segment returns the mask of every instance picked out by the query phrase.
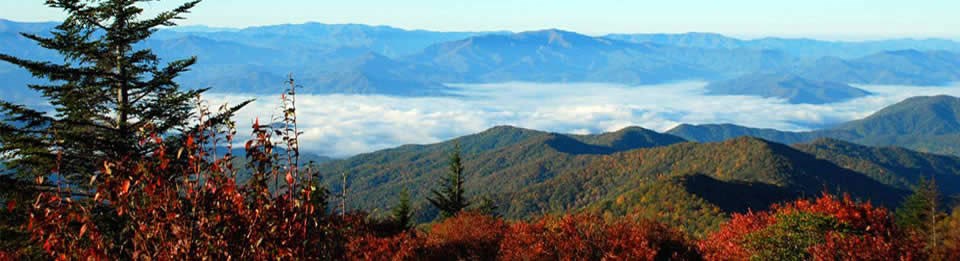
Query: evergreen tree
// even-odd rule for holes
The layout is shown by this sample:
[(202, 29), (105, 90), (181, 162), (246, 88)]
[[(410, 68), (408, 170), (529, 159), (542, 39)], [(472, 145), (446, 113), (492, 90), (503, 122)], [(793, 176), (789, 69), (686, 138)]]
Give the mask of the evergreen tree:
[(913, 194), (907, 197), (895, 213), (897, 224), (903, 227), (919, 231), (928, 237), (928, 248), (932, 250), (937, 248), (939, 238), (937, 225), (938, 221), (943, 214), (939, 209), (939, 204), (940, 198), (937, 185), (934, 179), (928, 180), (922, 177), (918, 182), (914, 190)]
[[(184, 90), (173, 80), (198, 61), (195, 57), (164, 63), (149, 49), (138, 48), (138, 44), (149, 38), (159, 27), (172, 26), (201, 1), (191, 1), (150, 18), (142, 19), (143, 9), (137, 6), (148, 0), (48, 0), (45, 5), (63, 10), (68, 17), (46, 37), (33, 34), (21, 34), (44, 48), (56, 51), (64, 58), (62, 63), (36, 61), (0, 54), (0, 59), (30, 71), (35, 77), (45, 79), (48, 83), (28, 86), (43, 96), (53, 106), (52, 115), (39, 109), (0, 100), (0, 152), (4, 158), (7, 169), (12, 170), (22, 177), (47, 176), (52, 169), (74, 185), (86, 185), (92, 176), (96, 175), (108, 160), (136, 160), (150, 155), (154, 150), (152, 143), (140, 143), (145, 134), (155, 134), (165, 138), (174, 152), (182, 142), (182, 134), (191, 132), (190, 123), (194, 106), (192, 100), (207, 89)], [(247, 103), (229, 109), (224, 113), (211, 118), (215, 123), (224, 120)]]
[(470, 205), (465, 196), (464, 185), (464, 169), (462, 162), (460, 145), (457, 144), (454, 151), (449, 160), (449, 173), (441, 182), (441, 190), (432, 190), (433, 197), (428, 198), (429, 202), (440, 210), (441, 217), (445, 218), (454, 216)]
[(501, 216), (497, 212), (498, 208), (493, 200), (486, 196), (482, 196), (477, 199), (475, 199), (476, 205), (472, 210), (481, 214), (494, 217), (498, 217)]
[(408, 190), (404, 188), (399, 196), (399, 201), (397, 206), (392, 209), (392, 219), (399, 225), (401, 229), (406, 230), (411, 228), (415, 225), (413, 222), (413, 217), (412, 208), (410, 204), (409, 194)]

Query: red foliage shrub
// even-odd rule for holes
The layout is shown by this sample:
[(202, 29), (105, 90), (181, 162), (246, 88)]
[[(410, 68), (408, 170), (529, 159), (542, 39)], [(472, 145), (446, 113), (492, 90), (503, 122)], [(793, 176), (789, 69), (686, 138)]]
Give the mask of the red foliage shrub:
[(380, 237), (370, 234), (356, 237), (351, 239), (347, 247), (347, 251), (346, 258), (350, 260), (413, 260), (424, 255), (425, 239), (417, 236), (415, 232), (405, 232), (389, 237)]
[[(802, 253), (796, 258), (824, 260), (915, 260), (924, 258), (922, 241), (909, 233), (901, 230), (896, 227), (888, 210), (874, 207), (869, 203), (858, 203), (845, 196), (841, 198), (825, 194), (814, 201), (802, 200), (774, 207), (770, 211), (735, 214), (731, 220), (699, 243), (700, 248), (707, 260), (742, 260), (754, 258), (765, 258), (761, 254), (798, 249)], [(802, 222), (790, 225), (787, 230), (778, 230), (779, 222)], [(776, 249), (763, 249), (757, 247), (770, 246), (771, 241)], [(812, 218), (796, 218), (798, 215), (807, 215)]]
[(661, 224), (653, 222), (633, 222), (626, 219), (608, 223), (598, 216), (587, 214), (580, 214), (560, 217), (546, 217), (534, 223), (515, 223), (501, 244), (501, 258), (505, 260), (621, 260), (696, 260), (699, 256), (693, 246), (687, 244), (682, 234)]
[(500, 250), (500, 243), (507, 231), (508, 227), (501, 219), (471, 212), (462, 212), (451, 218), (448, 218), (432, 226), (429, 233), (426, 237), (426, 248), (429, 256), (444, 259), (452, 258), (457, 259), (469, 259), (490, 260), (495, 258)]
[[(284, 136), (282, 144), (286, 144), (286, 155), (274, 151), (273, 133), (285, 133), (254, 123), (254, 137), (246, 146), (249, 163), (253, 172), (243, 185), (237, 183), (237, 172), (232, 165), (233, 158), (228, 154), (218, 158), (203, 146), (217, 147), (217, 141), (232, 144), (232, 131), (222, 140), (214, 126), (201, 125), (196, 132), (188, 134), (177, 153), (169, 153), (165, 141), (157, 135), (149, 135), (140, 144), (153, 144), (157, 149), (135, 161), (124, 159), (105, 162), (92, 184), (96, 184), (95, 190), (75, 198), (62, 191), (41, 193), (34, 203), (27, 229), (50, 257), (61, 259), (145, 259), (174, 260), (204, 258), (221, 260), (238, 259), (333, 259), (342, 256), (347, 237), (355, 230), (364, 230), (363, 218), (325, 216), (325, 192), (309, 181), (311, 174), (300, 171), (293, 154), (296, 147), (295, 137)], [(202, 111), (199, 122), (206, 122)], [(287, 177), (281, 185), (278, 177)], [(274, 180), (272, 189), (267, 181)]]

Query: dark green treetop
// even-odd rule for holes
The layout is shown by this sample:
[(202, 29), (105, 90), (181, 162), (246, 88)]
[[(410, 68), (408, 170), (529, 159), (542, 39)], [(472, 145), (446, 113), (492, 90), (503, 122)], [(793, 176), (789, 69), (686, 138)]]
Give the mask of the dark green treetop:
[(464, 168), (462, 162), (460, 145), (457, 143), (449, 161), (449, 170), (448, 175), (441, 180), (441, 188), (438, 190), (435, 189), (431, 191), (433, 196), (428, 198), (429, 202), (440, 210), (441, 218), (452, 217), (470, 205), (465, 196), (464, 183)]
[(404, 230), (413, 228), (414, 224), (413, 215), (413, 211), (410, 203), (409, 192), (405, 187), (401, 192), (399, 196), (399, 200), (398, 205), (392, 208), (391, 212), (391, 218)]

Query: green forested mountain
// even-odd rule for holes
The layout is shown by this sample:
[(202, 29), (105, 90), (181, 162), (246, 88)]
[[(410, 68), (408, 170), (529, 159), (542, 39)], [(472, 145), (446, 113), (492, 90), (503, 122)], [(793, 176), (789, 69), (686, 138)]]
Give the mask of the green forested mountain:
[(816, 139), (827, 137), (874, 146), (897, 146), (925, 152), (953, 155), (960, 155), (960, 98), (943, 95), (938, 96), (929, 96), (913, 97), (885, 108), (863, 119), (847, 122), (827, 129), (803, 132), (791, 132), (768, 129), (759, 129), (728, 124), (682, 125), (668, 131), (668, 133), (693, 141), (708, 142), (719, 141), (742, 136), (752, 136), (787, 144), (811, 142)]
[(819, 194), (824, 191), (849, 193), (855, 197), (889, 207), (897, 206), (919, 175), (935, 175), (945, 186), (960, 186), (957, 172), (960, 162), (957, 158), (917, 152), (896, 148), (873, 148), (829, 140), (793, 147), (756, 138), (744, 137), (711, 143), (684, 142), (681, 138), (634, 127), (615, 132), (596, 135), (567, 135), (503, 126), (479, 133), (432, 145), (409, 145), (325, 163), (320, 166), (322, 180), (339, 196), (342, 191), (342, 175), (347, 174), (347, 199), (349, 207), (382, 213), (395, 204), (400, 191), (408, 189), (420, 221), (432, 220), (437, 213), (424, 199), (447, 169), (448, 157), (458, 142), (463, 149), (467, 192), (471, 197), (486, 196), (496, 201), (500, 213), (511, 218), (523, 218), (548, 213), (582, 210), (603, 212), (611, 215), (634, 214), (683, 225), (696, 234), (708, 230), (726, 218), (726, 213), (751, 209), (764, 209), (772, 203)]
[(699, 125), (681, 124), (665, 132), (667, 133), (678, 136), (691, 141), (704, 142), (717, 142), (744, 136), (755, 137), (787, 144), (800, 143), (811, 141), (819, 137), (817, 133), (807, 132), (792, 132), (766, 128), (754, 128), (731, 124), (705, 124)]
[(943, 95), (938, 96), (913, 97), (885, 108), (863, 119), (849, 122), (838, 126), (833, 130), (847, 131), (862, 137), (909, 135), (939, 135), (960, 133), (960, 98)]
[[(728, 211), (765, 208), (771, 203), (806, 195), (815, 195), (824, 190), (848, 192), (856, 196), (886, 205), (895, 205), (903, 195), (903, 191), (881, 183), (863, 174), (839, 167), (832, 163), (784, 145), (753, 138), (744, 137), (717, 143), (683, 143), (664, 147), (641, 149), (590, 159), (588, 165), (581, 170), (574, 170), (526, 189), (511, 198), (508, 215), (521, 215), (532, 212), (556, 212), (585, 207), (613, 199), (623, 205), (645, 201), (638, 198), (619, 198), (626, 194), (636, 194), (631, 190), (651, 184), (671, 183), (683, 187), (686, 192), (698, 196), (715, 207)], [(722, 194), (711, 190), (724, 187), (734, 187), (739, 189), (733, 190), (722, 189)], [(658, 207), (642, 204), (631, 207)], [(664, 197), (663, 202), (672, 200)]]
[[(960, 157), (918, 152), (898, 147), (871, 147), (824, 137), (811, 143), (793, 145), (797, 149), (812, 154), (818, 158), (832, 162), (838, 166), (865, 174), (883, 183), (902, 189), (911, 189), (921, 178), (934, 179), (943, 184), (960, 184)], [(943, 186), (939, 188), (946, 194), (955, 194), (960, 193), (960, 186)]]
[[(465, 160), (468, 194), (498, 197), (512, 191), (516, 191), (551, 178), (559, 172), (581, 168), (586, 165), (586, 160), (595, 156), (631, 149), (661, 146), (682, 142), (680, 138), (637, 128), (627, 128), (617, 132), (598, 135), (565, 135), (505, 126), (499, 126), (480, 133), (430, 145), (408, 145), (325, 163), (320, 166), (321, 177), (337, 195), (342, 191), (342, 174), (348, 174), (348, 201), (351, 206), (372, 210), (393, 206), (396, 195), (404, 188), (408, 188), (415, 204), (422, 210), (418, 213), (422, 219), (432, 218), (435, 210), (425, 209), (425, 196), (447, 169), (448, 157), (458, 143), (461, 147)], [(364, 200), (351, 202), (351, 198)]]

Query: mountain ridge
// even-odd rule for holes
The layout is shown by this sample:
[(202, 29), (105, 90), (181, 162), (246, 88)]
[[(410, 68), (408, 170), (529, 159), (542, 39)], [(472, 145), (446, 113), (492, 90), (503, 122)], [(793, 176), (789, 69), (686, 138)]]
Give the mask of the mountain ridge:
[(666, 132), (689, 140), (703, 142), (719, 141), (742, 136), (753, 136), (784, 143), (805, 143), (820, 138), (831, 138), (876, 146), (899, 146), (924, 152), (953, 155), (960, 155), (960, 150), (954, 148), (960, 144), (960, 98), (945, 95), (912, 97), (882, 109), (862, 119), (850, 121), (827, 129), (799, 132), (782, 131), (771, 129), (760, 129), (728, 124), (710, 124), (696, 125), (682, 124)]
[[(612, 36), (592, 36), (556, 29), (522, 32), (438, 32), (356, 24), (305, 23), (293, 25), (278, 25), (229, 30), (176, 31), (174, 27), (158, 31), (153, 39), (144, 43), (142, 47), (154, 49), (165, 61), (198, 55), (199, 63), (183, 79), (183, 85), (193, 88), (214, 87), (214, 91), (255, 93), (273, 89), (293, 71), (304, 86), (317, 86), (303, 93), (327, 94), (332, 93), (410, 96), (449, 96), (445, 83), (489, 83), (519, 81), (562, 83), (575, 82), (599, 82), (632, 85), (654, 84), (689, 80), (724, 81), (751, 74), (776, 73), (792, 73), (807, 78), (846, 84), (901, 84), (934, 85), (960, 80), (960, 66), (957, 53), (934, 50), (953, 50), (954, 42), (945, 40), (926, 42), (895, 40), (882, 43), (840, 43), (800, 39), (760, 39), (771, 48), (752, 48), (725, 45), (738, 39), (715, 34), (663, 35), (661, 41), (620, 40)], [(57, 54), (44, 51), (11, 31), (44, 32), (56, 23), (20, 23), (7, 21), (0, 25), (0, 39), (9, 44), (0, 45), (0, 52), (41, 60), (56, 61), (61, 59)], [(363, 58), (368, 53), (376, 53), (398, 64), (391, 69), (367, 70), (349, 67), (349, 62)], [(836, 58), (822, 54), (799, 56), (793, 54), (807, 45), (836, 52), (859, 49), (876, 51), (863, 56)], [(18, 79), (7, 71), (0, 71), (0, 77)], [(668, 40), (700, 37), (707, 40)], [(899, 51), (914, 46), (917, 52)], [(763, 96), (763, 92), (749, 92), (748, 95)], [(763, 86), (745, 86), (755, 90)], [(26, 85), (21, 81), (12, 84)]]

